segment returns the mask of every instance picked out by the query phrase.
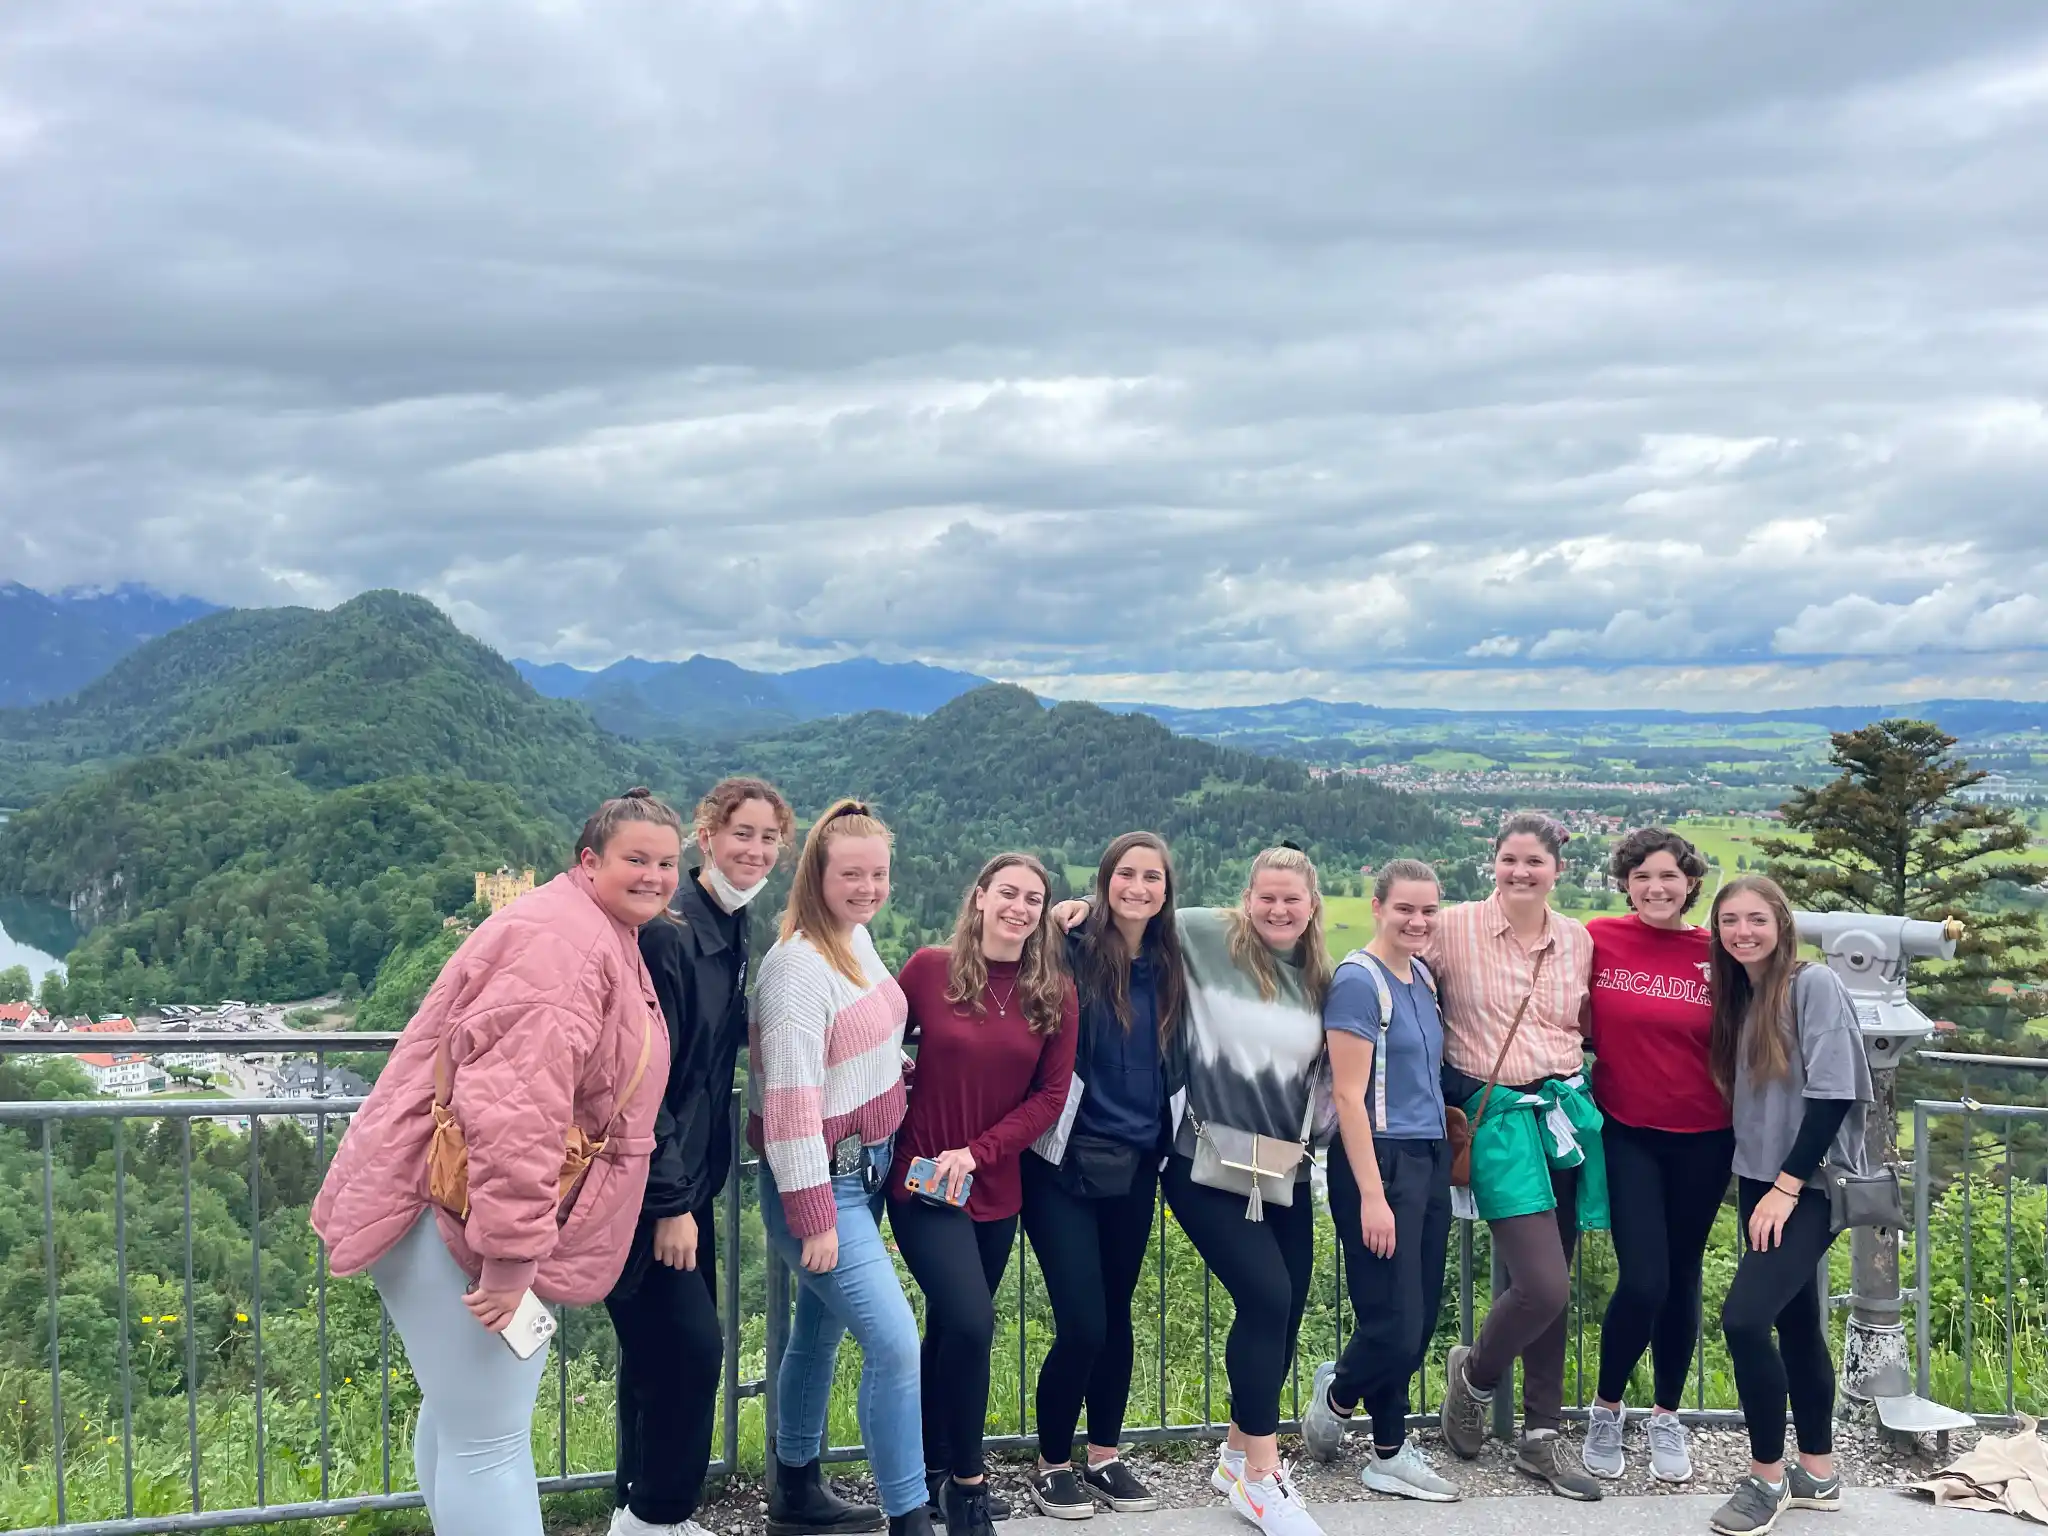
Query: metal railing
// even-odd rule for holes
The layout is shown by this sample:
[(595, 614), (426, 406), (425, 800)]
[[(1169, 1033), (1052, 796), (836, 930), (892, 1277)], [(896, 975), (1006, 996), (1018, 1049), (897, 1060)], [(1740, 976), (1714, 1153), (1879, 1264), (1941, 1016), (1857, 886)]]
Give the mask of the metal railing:
[[(311, 1321), (312, 1368), (283, 1378), (303, 1356), (265, 1366), (265, 1288), (278, 1292), (284, 1236), (265, 1230), (265, 1123), (286, 1120), (309, 1126), (318, 1173), (332, 1150), (329, 1121), (345, 1122), (360, 1098), (48, 1101), (0, 1104), (0, 1135), (14, 1135), (41, 1165), (41, 1266), (47, 1313), (48, 1505), (31, 1536), (119, 1536), (229, 1528), (420, 1507), (422, 1499), (393, 1468), (394, 1449), (407, 1443), (404, 1400), (411, 1384), (380, 1303), (376, 1315), (377, 1414), (373, 1466), (337, 1467), (330, 1305), (334, 1283), (323, 1246), (299, 1224), (287, 1235), (314, 1251), (307, 1306), (270, 1322), (274, 1330)], [(1998, 1424), (2035, 1401), (2016, 1378), (2026, 1275), (2043, 1255), (2016, 1249), (2012, 1127), (2048, 1120), (2048, 1109), (1979, 1104), (1967, 1096), (1914, 1105), (1914, 1295), (1919, 1390), (1931, 1396), (1934, 1337), (1944, 1326), (1930, 1278), (1930, 1224), (1960, 1199), (1963, 1225), (1963, 1301), (1955, 1319), (1966, 1360), (1958, 1406), (1975, 1414), (1974, 1355), (1981, 1341), (1973, 1265), (1979, 1179), (1966, 1172), (1936, 1204), (1935, 1123), (1960, 1115), (1968, 1158), (1976, 1123), (1997, 1120), (2006, 1127), (2003, 1193), (2003, 1390), (1979, 1420)], [(1211, 1438), (1224, 1428), (1217, 1356), (1229, 1303), (1161, 1203), (1139, 1304), (1141, 1351), (1127, 1441)], [(743, 1429), (763, 1430), (759, 1407), (786, 1329), (791, 1277), (760, 1240), (752, 1160), (739, 1138), (735, 1096), (735, 1175), (721, 1197), (718, 1248), (725, 1351), (714, 1476), (741, 1466)], [(60, 1244), (58, 1188), (66, 1137), (104, 1126), (111, 1161), (113, 1294), (118, 1336), (112, 1381), (78, 1383), (66, 1370), (65, 1298), (87, 1283), (85, 1259)], [(163, 1126), (175, 1126), (179, 1210), (173, 1270), (146, 1279), (182, 1307), (181, 1358), (169, 1362), (182, 1390), (150, 1393), (139, 1377), (138, 1332), (157, 1318), (138, 1314), (131, 1265), (137, 1120), (159, 1124), (149, 1153), (164, 1154)], [(572, 1377), (603, 1385), (590, 1362), (609, 1348), (610, 1326), (598, 1308), (564, 1312), (552, 1369), (553, 1465), (539, 1481), (546, 1494), (609, 1487), (614, 1474), (571, 1452), (571, 1417), (610, 1429), (608, 1399), (592, 1407), (572, 1391)], [(210, 1388), (195, 1315), (202, 1270), (210, 1282), (237, 1265), (246, 1284), (248, 1442), (217, 1446), (201, 1427), (235, 1379)], [(1049, 1313), (1020, 1232), (998, 1315), (1014, 1312), (1015, 1352), (989, 1405), (990, 1448), (1030, 1448), (1029, 1385), (1051, 1335)], [(1322, 1201), (1317, 1202), (1317, 1283), (1285, 1407), (1299, 1419), (1303, 1364), (1340, 1353), (1350, 1329), (1341, 1254)], [(123, 1037), (121, 1047), (311, 1055), (323, 1079), (330, 1054), (389, 1050), (395, 1034), (236, 1034)], [(195, 1240), (195, 1174), (221, 1174), (223, 1148), (243, 1166), (247, 1254), (233, 1259)], [(1568, 1412), (1583, 1413), (1590, 1399), (1588, 1325), (1596, 1323), (1612, 1252), (1598, 1236), (1581, 1243), (1575, 1265)], [(1469, 1343), (1482, 1316), (1475, 1275), (1491, 1263), (1485, 1229), (1460, 1222), (1454, 1249), (1457, 1336)], [(1709, 1375), (1722, 1369), (1713, 1321), (1720, 1299), (1710, 1286), (1686, 1417), (1700, 1423), (1740, 1422), (1739, 1409), (1709, 1405)], [(137, 1471), (139, 1421), (148, 1417), (161, 1450), (168, 1422), (184, 1453), (175, 1475)], [(0, 1055), (77, 1052), (106, 1042), (62, 1035), (0, 1037)], [(753, 1283), (742, 1274), (749, 1257), (761, 1262), (761, 1374), (742, 1365)], [(67, 1404), (67, 1381), (97, 1391), (119, 1422), (84, 1426)], [(1442, 1350), (1434, 1347), (1417, 1383), (1417, 1423), (1431, 1419)], [(1196, 1332), (1176, 1301), (1200, 1272), (1199, 1389), (1192, 1386)], [(195, 1121), (247, 1123), (226, 1141), (208, 1135), (195, 1164)], [(1496, 1391), (1496, 1430), (1509, 1431), (1515, 1393)], [(242, 1497), (219, 1498), (219, 1481), (253, 1473)], [(834, 1460), (861, 1458), (860, 1445), (843, 1442), (826, 1453)], [(40, 1413), (22, 1392), (17, 1429)], [(1987, 1057), (1982, 1066), (2017, 1070), (2027, 1063)], [(119, 1445), (118, 1498), (113, 1493), (113, 1446)], [(312, 1391), (311, 1432), (298, 1430)], [(79, 1471), (89, 1458), (100, 1470), (95, 1481)], [(272, 1478), (281, 1456), (290, 1475)]]

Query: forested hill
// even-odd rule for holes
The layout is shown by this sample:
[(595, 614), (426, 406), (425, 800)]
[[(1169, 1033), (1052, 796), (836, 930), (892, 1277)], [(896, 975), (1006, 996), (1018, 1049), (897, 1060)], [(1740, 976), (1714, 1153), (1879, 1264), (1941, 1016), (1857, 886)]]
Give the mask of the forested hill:
[(695, 780), (743, 770), (771, 777), (808, 811), (844, 793), (870, 798), (897, 834), (897, 917), (925, 932), (950, 923), (966, 881), (987, 855), (1009, 847), (1038, 852), (1055, 868), (1092, 869), (1104, 845), (1118, 833), (1140, 827), (1160, 831), (1175, 847), (1185, 899), (1226, 900), (1233, 896), (1252, 853), (1283, 838), (1298, 842), (1337, 878), (1400, 850), (1447, 851), (1460, 845), (1461, 831), (1422, 800), (1352, 778), (1316, 780), (1299, 764), (1262, 758), (1174, 735), (1153, 720), (1072, 702), (1045, 709), (1024, 689), (999, 685), (975, 690), (922, 719), (875, 713), (810, 725), (694, 754)]
[(229, 611), (203, 618), (147, 645), (74, 697), (30, 709), (0, 710), (0, 805), (28, 803), (92, 767), (173, 750), (229, 759), (261, 748), (301, 782), (321, 790), (408, 774), (446, 774), (509, 785), (565, 817), (579, 814), (595, 797), (655, 772), (659, 761), (601, 731), (573, 704), (540, 698), (494, 650), (463, 634), (428, 601), (405, 593), (369, 592), (329, 612), (291, 608)]
[(333, 611), (277, 610), (215, 614), (149, 644), (72, 700), (0, 714), (0, 804), (27, 805), (0, 832), (0, 891), (68, 904), (89, 931), (72, 958), (69, 1012), (237, 996), (287, 999), (371, 982), (396, 950), (408, 975), (431, 972), (418, 957), (444, 944), (442, 918), (467, 906), (474, 870), (531, 863), (543, 880), (562, 865), (575, 824), (600, 798), (636, 781), (654, 784), (686, 809), (719, 773), (747, 770), (780, 781), (805, 816), (842, 792), (869, 796), (900, 830), (897, 897), (880, 937), (895, 953), (948, 927), (966, 881), (987, 855), (1012, 846), (1043, 854), (1062, 883), (1080, 881), (1113, 835), (1140, 826), (1173, 839), (1188, 899), (1228, 899), (1255, 849), (1291, 837), (1342, 877), (1397, 850), (1449, 851), (1459, 833), (1422, 802), (1355, 779), (1315, 781), (1304, 768), (1176, 736), (1154, 721), (1070, 703), (1047, 710), (1020, 688), (982, 687), (921, 719), (878, 713), (807, 723), (731, 745), (634, 745), (603, 732), (574, 704), (542, 698), (506, 663), (417, 597), (373, 592)]

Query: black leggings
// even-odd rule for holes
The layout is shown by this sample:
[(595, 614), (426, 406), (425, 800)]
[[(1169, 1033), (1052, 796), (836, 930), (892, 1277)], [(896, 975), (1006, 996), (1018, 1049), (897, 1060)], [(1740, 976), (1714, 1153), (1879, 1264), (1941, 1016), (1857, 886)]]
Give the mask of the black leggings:
[(955, 1478), (972, 1480), (985, 1474), (983, 1448), (995, 1323), (994, 1295), (1001, 1283), (1018, 1226), (1017, 1217), (978, 1222), (962, 1210), (913, 1199), (888, 1202), (891, 1225), (902, 1255), (925, 1298), (925, 1331), (920, 1356), (924, 1458), (927, 1469), (950, 1470)]
[[(1817, 1271), (1834, 1240), (1829, 1200), (1823, 1191), (1806, 1189), (1782, 1231), (1779, 1246), (1769, 1250), (1746, 1249), (1741, 1256), (1722, 1311), (1722, 1325), (1755, 1462), (1771, 1464), (1783, 1459), (1788, 1396), (1800, 1450), (1813, 1456), (1831, 1453), (1835, 1377)], [(1750, 1215), (1771, 1184), (1742, 1177), (1738, 1182), (1738, 1206), (1745, 1233)]]
[(1636, 1128), (1608, 1118), (1603, 1133), (1617, 1279), (1602, 1327), (1597, 1393), (1601, 1401), (1620, 1403), (1646, 1347), (1651, 1353), (1655, 1407), (1678, 1410), (1700, 1333), (1703, 1255), (1729, 1184), (1733, 1147), (1733, 1130), (1684, 1133)]
[(712, 1206), (695, 1213), (698, 1229), (697, 1270), (683, 1272), (652, 1258), (653, 1218), (642, 1218), (620, 1282), (605, 1300), (619, 1344), (617, 1383), (618, 1442), (614, 1500), (651, 1525), (679, 1524), (690, 1519), (698, 1508), (710, 1458), (722, 1361), (722, 1336), (717, 1308), (717, 1237)]
[(1383, 1187), (1395, 1220), (1394, 1254), (1383, 1259), (1364, 1248), (1360, 1190), (1341, 1139), (1331, 1145), (1328, 1159), (1329, 1195), (1354, 1317), (1353, 1330), (1339, 1361), (1330, 1395), (1334, 1406), (1347, 1410), (1361, 1403), (1372, 1419), (1375, 1446), (1391, 1453), (1403, 1444), (1409, 1404), (1408, 1383), (1425, 1359), (1440, 1310), (1451, 1221), (1448, 1144), (1442, 1140), (1374, 1139), (1374, 1152)]
[(1246, 1436), (1271, 1436), (1279, 1431), (1281, 1389), (1291, 1369), (1313, 1270), (1313, 1200), (1308, 1182), (1296, 1183), (1292, 1206), (1265, 1203), (1262, 1222), (1246, 1219), (1246, 1197), (1194, 1183), (1191, 1160), (1175, 1152), (1162, 1175), (1167, 1202), (1189, 1239), (1232, 1299), (1235, 1312), (1225, 1352), (1232, 1421)]
[(1127, 1194), (1105, 1198), (1082, 1198), (1061, 1187), (1058, 1170), (1031, 1151), (1022, 1155), (1023, 1219), (1054, 1316), (1055, 1336), (1037, 1379), (1035, 1418), (1041, 1459), (1054, 1466), (1073, 1459), (1075, 1427), (1085, 1400), (1089, 1444), (1113, 1450), (1120, 1441), (1133, 1368), (1132, 1302), (1151, 1235), (1157, 1186), (1156, 1155), (1146, 1154)]

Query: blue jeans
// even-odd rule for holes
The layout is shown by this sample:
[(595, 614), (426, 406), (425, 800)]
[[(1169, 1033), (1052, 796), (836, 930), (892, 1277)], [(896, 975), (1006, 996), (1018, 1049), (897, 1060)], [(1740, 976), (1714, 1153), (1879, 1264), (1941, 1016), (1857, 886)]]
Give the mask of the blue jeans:
[[(838, 1260), (832, 1271), (814, 1275), (800, 1267), (801, 1240), (790, 1233), (771, 1171), (764, 1160), (759, 1174), (760, 1206), (767, 1242), (797, 1278), (794, 1319), (779, 1370), (775, 1455), (785, 1466), (802, 1466), (822, 1455), (839, 1340), (850, 1329), (861, 1347), (864, 1365), (857, 1394), (858, 1420), (885, 1514), (906, 1515), (926, 1504), (919, 1368), (920, 1343), (916, 1323), (881, 1235), (882, 1190), (867, 1194), (858, 1173), (831, 1180), (837, 1215)], [(892, 1142), (867, 1147), (867, 1158), (885, 1180), (891, 1164)]]

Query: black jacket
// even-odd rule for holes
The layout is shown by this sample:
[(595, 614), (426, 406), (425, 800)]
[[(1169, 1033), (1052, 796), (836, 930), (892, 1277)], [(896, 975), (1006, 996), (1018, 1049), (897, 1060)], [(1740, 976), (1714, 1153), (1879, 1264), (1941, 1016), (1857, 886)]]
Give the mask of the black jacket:
[[(670, 1036), (671, 1066), (666, 1091), (658, 1111), (642, 1214), (644, 1220), (698, 1212), (710, 1205), (730, 1176), (732, 1147), (731, 1100), (737, 1054), (747, 1039), (746, 989), (749, 930), (746, 910), (725, 921), (692, 869), (679, 887), (669, 913), (642, 926), (639, 936), (640, 949), (664, 1013)], [(735, 923), (736, 941), (728, 943), (725, 922)]]

